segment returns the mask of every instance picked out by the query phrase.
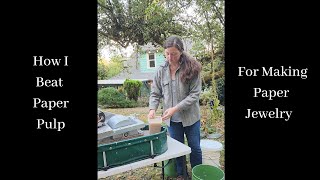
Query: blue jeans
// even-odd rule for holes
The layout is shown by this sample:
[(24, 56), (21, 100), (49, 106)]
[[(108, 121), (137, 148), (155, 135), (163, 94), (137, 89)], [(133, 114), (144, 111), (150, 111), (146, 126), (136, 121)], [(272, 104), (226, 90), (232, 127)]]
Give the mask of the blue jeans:
[[(188, 146), (191, 148), (190, 161), (192, 169), (195, 165), (202, 164), (202, 152), (200, 146), (200, 120), (190, 126), (184, 127), (183, 126), (181, 122), (177, 123), (173, 122), (170, 122), (169, 132), (171, 137), (184, 144), (184, 134), (186, 134), (187, 142), (188, 140)], [(182, 157), (178, 157), (177, 159), (176, 157), (176, 167), (178, 175), (182, 175), (183, 174), (182, 169)]]

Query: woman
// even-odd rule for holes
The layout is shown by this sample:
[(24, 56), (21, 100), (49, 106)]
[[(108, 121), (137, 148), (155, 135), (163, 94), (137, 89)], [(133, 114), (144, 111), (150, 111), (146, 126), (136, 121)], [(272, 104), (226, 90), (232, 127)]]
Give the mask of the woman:
[[(166, 63), (158, 68), (153, 80), (151, 88), (151, 93), (149, 103), (149, 111), (148, 118), (153, 118), (158, 107), (161, 99), (163, 99), (163, 108), (164, 112), (161, 119), (169, 121), (168, 126), (170, 136), (182, 143), (184, 143), (184, 134), (185, 134), (188, 142), (188, 146), (191, 148), (190, 161), (192, 169), (195, 165), (202, 164), (202, 154), (200, 146), (200, 112), (199, 97), (201, 90), (201, 81), (200, 77), (201, 65), (193, 58), (189, 56), (184, 52), (183, 43), (177, 36), (171, 36), (165, 41), (164, 46), (166, 59)], [(176, 160), (178, 178), (181, 178), (183, 173), (182, 170), (182, 159), (181, 157)]]

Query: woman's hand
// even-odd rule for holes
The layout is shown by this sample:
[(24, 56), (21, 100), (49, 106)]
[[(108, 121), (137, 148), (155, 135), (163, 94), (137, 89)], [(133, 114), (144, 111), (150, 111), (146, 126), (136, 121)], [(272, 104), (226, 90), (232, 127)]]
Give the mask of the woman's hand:
[(175, 107), (173, 107), (168, 109), (167, 109), (164, 113), (162, 117), (162, 120), (166, 120), (170, 118), (174, 113), (178, 111), (179, 110)]
[(148, 117), (148, 119), (151, 119), (155, 117), (155, 110), (151, 109), (149, 112)]

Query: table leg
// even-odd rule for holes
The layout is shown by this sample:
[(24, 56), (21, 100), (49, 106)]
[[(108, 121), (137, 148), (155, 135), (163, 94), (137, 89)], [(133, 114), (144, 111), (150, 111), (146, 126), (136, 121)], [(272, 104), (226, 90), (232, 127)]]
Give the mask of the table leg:
[(164, 180), (164, 161), (162, 161), (162, 169), (161, 167), (162, 171), (162, 180)]
[(186, 160), (186, 156), (182, 156), (182, 163), (183, 161), (182, 167), (184, 180), (187, 180), (187, 173)]

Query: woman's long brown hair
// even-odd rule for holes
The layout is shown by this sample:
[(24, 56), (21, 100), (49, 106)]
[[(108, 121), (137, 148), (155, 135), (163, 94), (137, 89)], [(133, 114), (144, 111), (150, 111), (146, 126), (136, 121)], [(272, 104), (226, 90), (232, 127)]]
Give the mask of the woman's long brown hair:
[(175, 36), (171, 36), (165, 41), (164, 45), (164, 49), (171, 48), (169, 47), (174, 47), (178, 49), (182, 54), (180, 57), (180, 66), (181, 70), (180, 77), (181, 81), (185, 83), (185, 82), (189, 81), (199, 74), (201, 70), (201, 64), (194, 58), (190, 56), (184, 52), (183, 43), (179, 37)]

